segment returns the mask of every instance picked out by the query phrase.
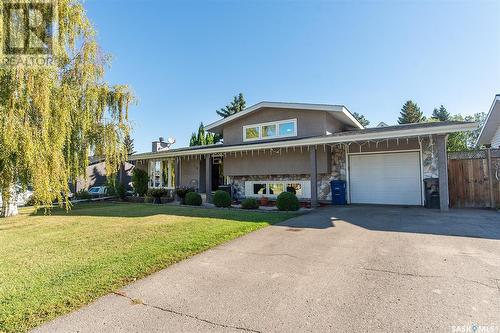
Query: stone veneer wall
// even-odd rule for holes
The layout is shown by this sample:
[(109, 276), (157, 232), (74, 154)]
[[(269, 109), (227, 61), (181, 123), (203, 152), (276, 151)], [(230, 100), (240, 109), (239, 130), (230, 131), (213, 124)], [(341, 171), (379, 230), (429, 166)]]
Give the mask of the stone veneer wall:
[(422, 151), (423, 177), (424, 179), (429, 178), (438, 178), (439, 174), (438, 173), (438, 157), (436, 140), (432, 136), (428, 139), (423, 140), (422, 145)]
[[(318, 174), (318, 200), (331, 200), (331, 196), (330, 181), (335, 180), (346, 180), (347, 175), (346, 164), (346, 146), (339, 144), (332, 147), (331, 169), (331, 173)], [(229, 182), (233, 187), (233, 194), (238, 198), (243, 198), (245, 195), (244, 185), (245, 181), (260, 180), (278, 181), (289, 180), (310, 180), (310, 174), (291, 174), (292, 175), (246, 176), (233, 176), (229, 177)], [(422, 140), (422, 152), (423, 178), (438, 178), (437, 148), (436, 141), (432, 138)]]
[(333, 180), (346, 180), (347, 171), (346, 168), (346, 150), (345, 145), (336, 145), (332, 148), (331, 169), (331, 173), (318, 175), (318, 200), (331, 200), (331, 191), (330, 182)]
[[(339, 179), (346, 180), (346, 174), (345, 151), (344, 146), (339, 145), (333, 148), (331, 162), (331, 173), (326, 173), (318, 174), (318, 180), (317, 184), (318, 188), (318, 200), (331, 200), (330, 181)], [(233, 188), (233, 193), (235, 197), (240, 199), (245, 196), (245, 189), (244, 187), (245, 181), (256, 181), (260, 180), (277, 181), (290, 181), (297, 180), (306, 181), (310, 180), (310, 174), (288, 174), (284, 175), (255, 176), (251, 175), (247, 176), (233, 176), (229, 177), (229, 182)]]

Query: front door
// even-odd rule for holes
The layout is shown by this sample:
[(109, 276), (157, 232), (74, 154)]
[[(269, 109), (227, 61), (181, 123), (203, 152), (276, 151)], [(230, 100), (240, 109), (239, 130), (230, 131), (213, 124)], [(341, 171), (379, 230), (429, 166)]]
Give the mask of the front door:
[(224, 185), (223, 168), (223, 160), (222, 156), (214, 156), (212, 159), (212, 191), (216, 191), (218, 190), (220, 185)]

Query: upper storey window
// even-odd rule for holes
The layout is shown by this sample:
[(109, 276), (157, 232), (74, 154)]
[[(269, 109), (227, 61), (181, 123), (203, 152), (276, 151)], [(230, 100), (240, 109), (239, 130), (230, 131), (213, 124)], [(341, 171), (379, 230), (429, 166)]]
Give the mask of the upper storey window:
[(243, 127), (243, 137), (244, 141), (249, 141), (269, 139), (285, 137), (296, 136), (297, 134), (297, 119), (291, 119), (287, 120), (265, 123), (248, 125)]

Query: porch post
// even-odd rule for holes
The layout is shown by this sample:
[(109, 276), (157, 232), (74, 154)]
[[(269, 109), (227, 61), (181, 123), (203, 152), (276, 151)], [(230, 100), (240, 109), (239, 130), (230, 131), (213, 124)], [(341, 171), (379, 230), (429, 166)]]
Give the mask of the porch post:
[(440, 211), (449, 211), (449, 201), (448, 178), (448, 162), (446, 140), (447, 142), (447, 135), (437, 135), (436, 138), (437, 145), (438, 163), (439, 183), (440, 205)]
[(181, 162), (179, 157), (176, 157), (175, 162), (174, 170), (175, 176), (175, 182), (174, 187), (180, 187), (180, 181), (181, 177), (180, 172), (180, 164)]
[(206, 167), (205, 169), (206, 177), (205, 181), (206, 189), (206, 202), (208, 203), (212, 203), (212, 193), (211, 195), (212, 189), (212, 164), (211, 155), (206, 153), (205, 158)]
[(495, 201), (494, 191), (493, 182), (493, 169), (491, 154), (491, 148), (487, 148), (486, 151), (486, 157), (488, 168), (488, 181), (489, 189), (490, 207), (492, 208), (496, 208)]
[(318, 205), (317, 192), (317, 149), (315, 146), (310, 148), (310, 163), (311, 177), (310, 175), (311, 183), (311, 208), (317, 207)]

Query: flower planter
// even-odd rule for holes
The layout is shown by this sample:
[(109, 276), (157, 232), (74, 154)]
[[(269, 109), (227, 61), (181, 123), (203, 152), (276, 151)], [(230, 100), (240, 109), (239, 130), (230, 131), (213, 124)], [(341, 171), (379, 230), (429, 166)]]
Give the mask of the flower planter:
[(260, 200), (260, 205), (263, 206), (268, 206), (269, 202), (269, 198), (265, 197), (261, 197)]

